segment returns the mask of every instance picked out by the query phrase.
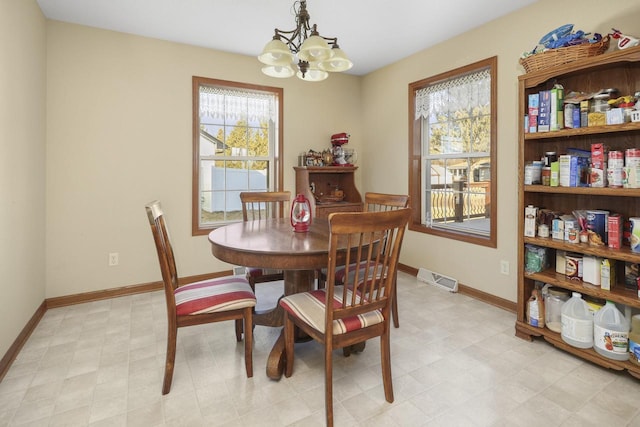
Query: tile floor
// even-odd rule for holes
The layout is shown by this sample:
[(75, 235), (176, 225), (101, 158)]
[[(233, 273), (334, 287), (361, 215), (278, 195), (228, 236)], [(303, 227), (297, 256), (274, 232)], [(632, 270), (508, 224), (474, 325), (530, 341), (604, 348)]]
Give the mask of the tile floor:
[[(235, 342), (232, 322), (183, 328), (178, 333), (178, 351), (172, 390), (166, 397), (161, 394), (166, 335), (163, 293), (157, 292), (49, 310), (0, 384), (0, 426), (324, 426), (323, 355), (316, 343), (297, 344), (294, 376), (273, 382), (264, 375), (265, 359), (279, 331), (262, 326), (255, 329), (254, 378), (245, 378), (242, 343)], [(401, 327), (392, 331), (392, 354), (395, 403), (385, 402), (380, 373), (378, 340), (369, 341), (365, 352), (346, 358), (337, 353), (334, 366), (335, 425), (341, 426), (640, 426), (640, 382), (628, 375), (609, 371), (562, 352), (541, 341), (528, 342), (514, 337), (514, 314), (459, 294), (451, 294), (400, 272), (398, 283)], [(273, 288), (260, 287), (259, 297), (262, 302), (274, 296)]]

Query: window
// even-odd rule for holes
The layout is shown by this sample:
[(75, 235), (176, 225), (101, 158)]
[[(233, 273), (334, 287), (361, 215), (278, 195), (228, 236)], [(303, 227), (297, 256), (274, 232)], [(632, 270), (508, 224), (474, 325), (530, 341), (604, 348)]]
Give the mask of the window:
[(282, 102), (283, 90), (279, 88), (251, 85), (197, 77), (193, 77), (193, 154), (192, 235), (205, 234), (215, 227), (243, 220), (239, 195), (243, 191), (276, 191), (282, 187), (282, 165), (279, 158), (282, 148)]
[(496, 160), (497, 56), (464, 67), (416, 82), (409, 84), (409, 99), (410, 119), (409, 133), (410, 145), (409, 149), (410, 193), (415, 211), (408, 227), (412, 230), (496, 248), (496, 190), (497, 164)]

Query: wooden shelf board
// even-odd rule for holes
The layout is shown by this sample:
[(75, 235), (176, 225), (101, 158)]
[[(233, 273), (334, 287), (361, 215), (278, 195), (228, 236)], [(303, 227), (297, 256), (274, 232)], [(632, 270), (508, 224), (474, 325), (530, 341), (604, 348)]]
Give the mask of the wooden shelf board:
[(587, 243), (572, 243), (562, 240), (554, 239), (550, 237), (546, 238), (536, 237), (524, 237), (524, 243), (565, 251), (583, 253), (583, 254), (624, 261), (635, 263), (640, 263), (640, 253), (631, 251), (628, 246), (624, 246), (619, 249), (610, 248), (607, 246), (601, 246), (591, 245)]
[(606, 134), (610, 133), (636, 131), (640, 131), (640, 122), (627, 122), (622, 124), (612, 125), (594, 126), (569, 129), (563, 129), (556, 131), (544, 132), (528, 133), (524, 134), (525, 141), (529, 141), (556, 138), (563, 138), (576, 136)]
[(618, 370), (626, 370), (632, 375), (638, 379), (640, 375), (640, 366), (628, 361), (619, 361), (603, 357), (591, 348), (587, 349), (583, 349), (572, 346), (562, 340), (561, 334), (552, 331), (547, 328), (537, 328), (522, 322), (516, 321), (516, 328), (522, 334), (526, 335), (528, 334), (533, 337), (543, 337), (548, 342), (558, 348), (609, 369)]
[(568, 280), (564, 274), (558, 273), (550, 269), (537, 273), (525, 274), (525, 278), (536, 280), (566, 289), (595, 297), (600, 299), (609, 300), (626, 305), (637, 306), (640, 304), (640, 300), (637, 296), (637, 292), (626, 289), (621, 286), (612, 287), (612, 290), (603, 290), (599, 287), (579, 280)]
[(545, 193), (562, 194), (581, 195), (604, 196), (627, 197), (640, 197), (640, 188), (611, 188), (605, 187), (601, 188), (591, 187), (568, 187), (536, 185), (524, 185), (523, 191), (530, 193)]

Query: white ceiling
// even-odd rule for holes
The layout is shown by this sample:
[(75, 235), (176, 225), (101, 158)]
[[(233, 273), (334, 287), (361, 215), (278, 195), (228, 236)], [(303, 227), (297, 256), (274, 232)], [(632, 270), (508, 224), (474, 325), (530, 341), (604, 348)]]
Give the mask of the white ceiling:
[[(274, 34), (274, 29), (291, 30), (295, 27), (293, 8), (294, 0), (37, 0), (45, 16), (50, 19), (242, 54), (256, 57)], [(349, 74), (363, 75), (533, 3), (538, 0), (306, 0), (311, 24), (317, 24), (319, 33), (328, 37), (337, 37), (340, 46), (355, 64)]]

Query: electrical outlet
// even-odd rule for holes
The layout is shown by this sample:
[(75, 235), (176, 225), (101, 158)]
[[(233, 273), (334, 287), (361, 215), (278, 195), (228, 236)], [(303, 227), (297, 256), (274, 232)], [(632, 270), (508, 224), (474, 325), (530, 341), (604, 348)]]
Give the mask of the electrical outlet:
[(509, 275), (509, 262), (505, 260), (501, 260), (500, 263), (500, 273), (504, 275)]
[(119, 263), (119, 253), (109, 253), (108, 260), (108, 265), (111, 266), (117, 266)]

